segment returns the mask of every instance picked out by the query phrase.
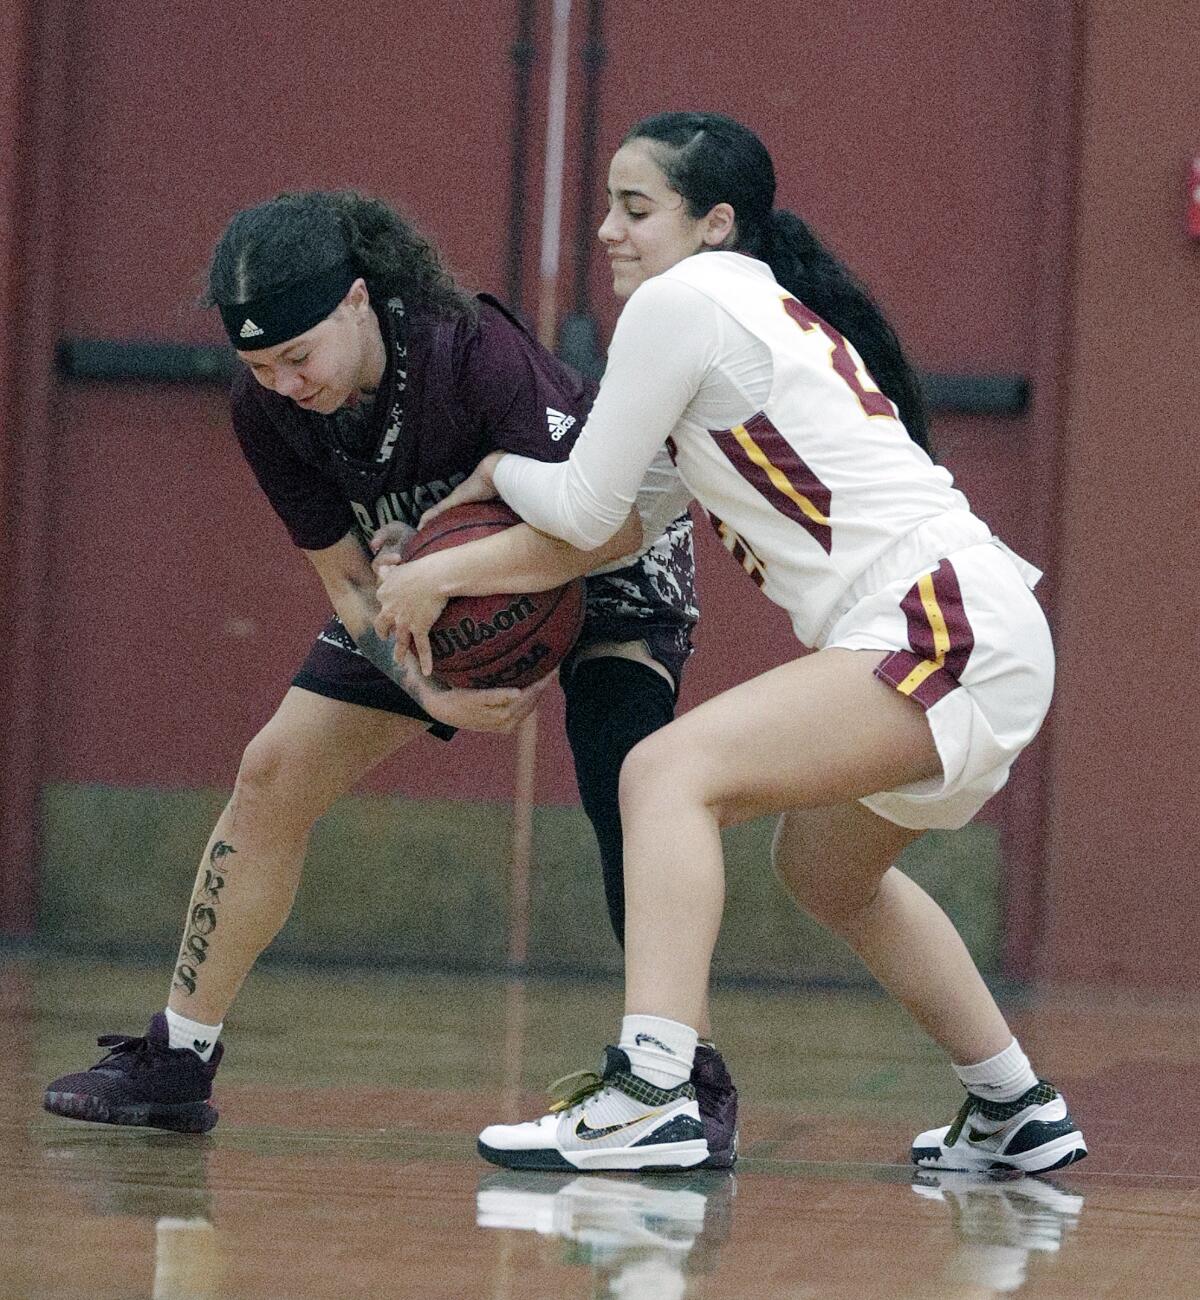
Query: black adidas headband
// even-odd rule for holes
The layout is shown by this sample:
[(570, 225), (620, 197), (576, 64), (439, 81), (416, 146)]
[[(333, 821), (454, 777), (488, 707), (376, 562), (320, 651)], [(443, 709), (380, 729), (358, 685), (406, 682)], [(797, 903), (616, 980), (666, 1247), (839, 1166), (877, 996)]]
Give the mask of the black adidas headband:
[(244, 352), (272, 347), (303, 334), (328, 316), (339, 304), (357, 277), (357, 273), (347, 260), (335, 266), (274, 292), (241, 304), (216, 304), (233, 348)]

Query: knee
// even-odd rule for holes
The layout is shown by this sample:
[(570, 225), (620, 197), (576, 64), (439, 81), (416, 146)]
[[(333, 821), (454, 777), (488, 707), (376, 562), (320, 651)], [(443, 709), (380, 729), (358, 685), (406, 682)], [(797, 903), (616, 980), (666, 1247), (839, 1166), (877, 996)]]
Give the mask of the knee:
[(855, 896), (840, 894), (815, 892), (803, 909), (823, 927), (853, 946), (858, 936), (871, 915), (873, 906), (878, 896), (878, 885)]
[(305, 820), (315, 820), (326, 810), (319, 796), (323, 784), (305, 760), (302, 747), (293, 743), (282, 729), (268, 725), (251, 740), (244, 751), (236, 778), (235, 795), (244, 809), (267, 805), (276, 818), (288, 809)]
[(272, 728), (268, 727), (258, 733), (249, 743), (243, 753), (237, 776), (237, 785), (243, 793), (264, 793), (281, 783), (288, 766), (287, 746)]
[(666, 798), (676, 803), (686, 796), (681, 786), (685, 780), (685, 774), (668, 729), (648, 735), (631, 748), (621, 764), (619, 780), (619, 802), (623, 813), (642, 803), (653, 803), (667, 808)]
[(851, 940), (878, 894), (878, 881), (867, 882), (848, 880), (816, 845), (803, 852), (785, 851), (781, 833), (777, 829), (772, 846), (772, 865), (781, 881), (799, 907), (816, 922), (844, 939)]
[(696, 743), (694, 733), (681, 732), (672, 724), (644, 738), (627, 755), (621, 767), (619, 787), (621, 813), (624, 817), (637, 808), (652, 808), (659, 817), (669, 817), (672, 810), (682, 813), (703, 812), (713, 817), (722, 829), (747, 819), (742, 792), (732, 786), (719, 754), (710, 747)]

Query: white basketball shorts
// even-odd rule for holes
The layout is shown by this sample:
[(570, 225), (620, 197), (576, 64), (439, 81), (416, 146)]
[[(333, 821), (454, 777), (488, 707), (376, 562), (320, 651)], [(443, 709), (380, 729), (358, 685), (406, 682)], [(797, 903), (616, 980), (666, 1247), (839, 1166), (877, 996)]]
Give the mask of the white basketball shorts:
[(862, 599), (837, 620), (825, 644), (858, 650), (879, 649), (890, 651), (876, 669), (876, 676), (924, 708), (943, 766), (942, 776), (862, 798), (861, 803), (891, 822), (913, 829), (953, 829), (965, 825), (1006, 782), (1013, 761), (1039, 730), (1052, 698), (1055, 656), (1046, 619), (1030, 588), (1040, 574), (995, 539), (952, 552), (932, 568), (892, 583)]

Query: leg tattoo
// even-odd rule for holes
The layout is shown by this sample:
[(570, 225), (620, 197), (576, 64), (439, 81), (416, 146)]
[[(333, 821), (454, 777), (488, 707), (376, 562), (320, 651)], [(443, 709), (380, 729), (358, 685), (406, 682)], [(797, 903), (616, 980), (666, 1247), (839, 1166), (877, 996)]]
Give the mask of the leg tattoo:
[(219, 839), (210, 850), (203, 883), (199, 884), (194, 894), (176, 969), (173, 987), (184, 991), (190, 995), (196, 992), (198, 973), (197, 969), (206, 959), (209, 940), (218, 923), (217, 905), (226, 882), (225, 872), (231, 864), (224, 860), (238, 851), (230, 844)]

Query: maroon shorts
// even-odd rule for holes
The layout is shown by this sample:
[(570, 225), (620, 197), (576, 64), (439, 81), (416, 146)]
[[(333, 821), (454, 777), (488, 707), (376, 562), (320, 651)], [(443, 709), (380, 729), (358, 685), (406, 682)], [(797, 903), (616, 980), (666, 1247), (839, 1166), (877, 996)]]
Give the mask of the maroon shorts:
[[(325, 625), (301, 667), (292, 680), (292, 685), (324, 697), (406, 716), (425, 723), (430, 734), (442, 740), (451, 740), (457, 729), (433, 720), (409, 694), (378, 670), (359, 650), (339, 619), (334, 617)], [(682, 669), (691, 650), (690, 623), (667, 622), (645, 625), (626, 621), (589, 618), (579, 643), (561, 666), (563, 675), (572, 672), (578, 650), (600, 641), (644, 640), (650, 654), (670, 671), (678, 695)]]

